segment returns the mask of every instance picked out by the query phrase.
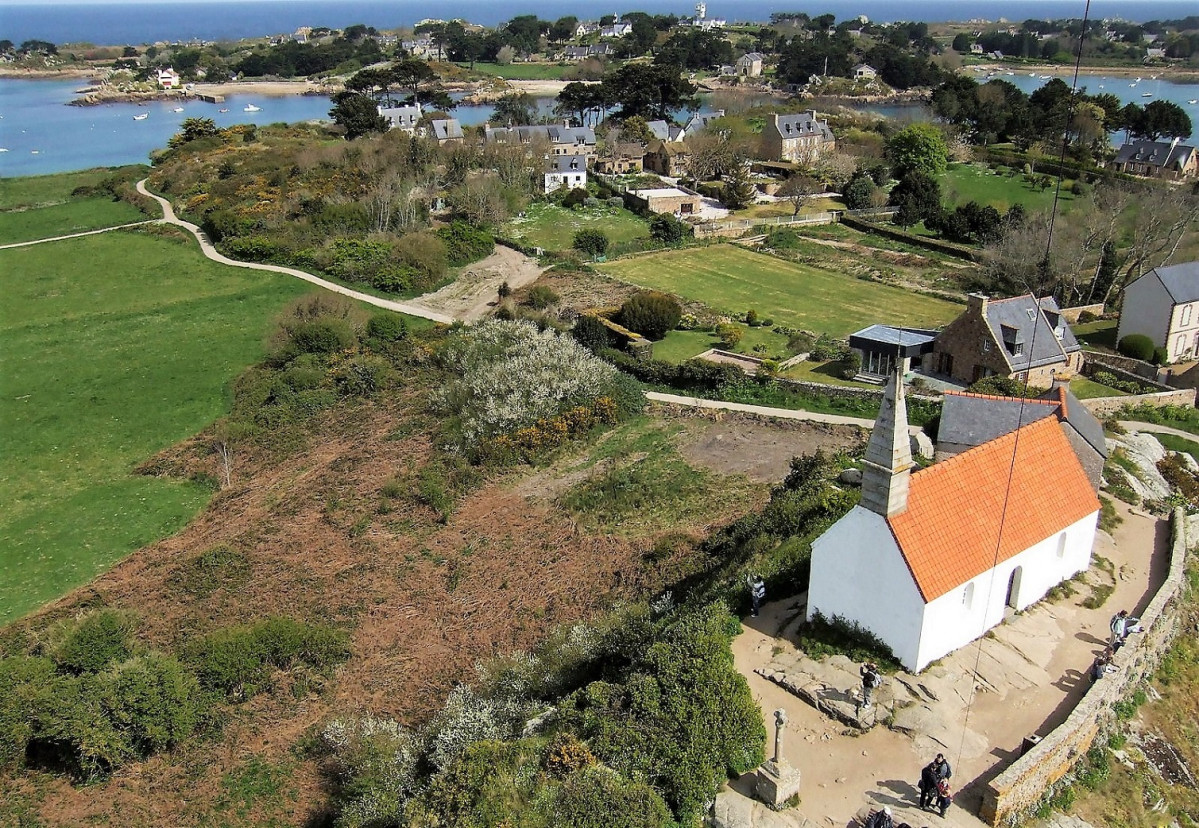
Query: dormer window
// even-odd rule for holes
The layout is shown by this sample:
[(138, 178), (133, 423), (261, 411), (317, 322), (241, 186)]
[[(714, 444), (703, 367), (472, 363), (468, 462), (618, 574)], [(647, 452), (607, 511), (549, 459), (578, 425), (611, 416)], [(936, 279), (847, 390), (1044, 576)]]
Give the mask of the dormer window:
[(1030, 321), (1034, 321), (1036, 313), (1036, 309), (1032, 308), (1029, 308), (1025, 310)]

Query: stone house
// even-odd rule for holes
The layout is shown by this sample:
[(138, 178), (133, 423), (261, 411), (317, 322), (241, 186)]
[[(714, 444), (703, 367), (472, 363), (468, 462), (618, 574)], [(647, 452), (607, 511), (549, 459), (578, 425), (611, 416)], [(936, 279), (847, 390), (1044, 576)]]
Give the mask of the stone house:
[(686, 133), (684, 127), (662, 120), (653, 120), (647, 122), (647, 127), (652, 135), (659, 140), (671, 142), (681, 142), (684, 138)]
[(756, 52), (749, 52), (738, 59), (736, 66), (737, 76), (745, 78), (759, 77), (762, 73), (764, 56)]
[(917, 671), (981, 636), (1012, 613), (1028, 608), (1056, 585), (1089, 567), (1099, 509), (1097, 495), (1056, 418), (1044, 418), (918, 471), (913, 471), (902, 379), (902, 360), (890, 378), (864, 460), (861, 502), (813, 542), (806, 617), (840, 618), (859, 625), (880, 638), (908, 670)]
[(591, 128), (550, 125), (537, 125), (493, 128), (490, 124), (484, 124), (483, 139), (485, 144), (531, 145), (539, 141), (548, 142), (550, 154), (564, 156), (583, 155), (590, 159), (596, 155), (596, 140), (594, 132)]
[(1171, 362), (1190, 360), (1199, 356), (1199, 260), (1180, 264), (1155, 268), (1125, 287), (1117, 335), (1119, 339), (1131, 334), (1142, 334), (1149, 337), (1156, 347), (1165, 347)]
[(441, 145), (461, 143), (464, 139), (464, 135), (458, 119), (433, 119), (429, 125), (429, 133), (431, 138)]
[(683, 135), (692, 135), (705, 129), (711, 122), (725, 116), (725, 109), (719, 109), (717, 110), (699, 111), (694, 113), (684, 126), (683, 131)]
[(1026, 382), (1031, 386), (1049, 387), (1056, 375), (1068, 376), (1079, 372), (1082, 366), (1082, 349), (1051, 296), (1038, 300), (1032, 294), (1001, 300), (990, 300), (979, 294), (971, 294), (965, 311), (943, 329), (934, 342), (932, 353), (924, 358), (924, 369), (968, 385), (988, 376), (1000, 375)]
[(808, 112), (784, 115), (774, 114), (767, 120), (762, 133), (762, 150), (766, 160), (809, 164), (823, 153), (835, 149), (835, 138), (826, 120), (818, 120), (816, 110)]
[(702, 205), (700, 197), (694, 193), (675, 187), (656, 188), (635, 190), (629, 192), (635, 197), (645, 203), (647, 210), (654, 213), (671, 214), (679, 217), (693, 215), (699, 212)]
[(687, 166), (691, 158), (690, 153), (683, 141), (667, 141), (655, 139), (647, 146), (643, 160), (643, 168), (674, 179), (685, 175)]
[(571, 189), (585, 189), (587, 185), (587, 160), (584, 156), (578, 155), (569, 156), (561, 155), (547, 158), (544, 170), (544, 192), (548, 194), (562, 188)]
[(1174, 138), (1171, 142), (1144, 140), (1124, 144), (1119, 150), (1113, 162), (1113, 167), (1116, 171), (1141, 176), (1175, 180), (1196, 177), (1199, 173), (1199, 154), (1194, 147), (1180, 143), (1180, 139)]
[(643, 162), (645, 150), (640, 144), (632, 142), (625, 142), (615, 146), (610, 154), (596, 157), (593, 163), (593, 167), (596, 173), (617, 175), (640, 172), (644, 169)]

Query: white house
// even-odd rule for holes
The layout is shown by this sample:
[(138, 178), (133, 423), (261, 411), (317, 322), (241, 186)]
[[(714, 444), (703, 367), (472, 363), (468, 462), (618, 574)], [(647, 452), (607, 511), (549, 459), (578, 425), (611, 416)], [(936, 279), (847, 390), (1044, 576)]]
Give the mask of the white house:
[(877, 76), (877, 71), (872, 67), (866, 64), (859, 64), (852, 67), (853, 79), (858, 81), (865, 80), (869, 81), (874, 80)]
[(390, 129), (398, 129), (411, 133), (415, 131), (422, 115), (422, 106), (418, 103), (409, 106), (391, 107), (377, 107), (379, 114), (387, 120)]
[(544, 174), (544, 192), (548, 194), (562, 188), (573, 189), (587, 187), (587, 160), (585, 156), (579, 155), (561, 155), (547, 158)]
[(1008, 612), (1025, 609), (1043, 597), (1053, 586), (1088, 568), (1100, 503), (1056, 416), (1040, 420), (913, 473), (902, 381), (905, 360), (898, 360), (887, 386), (879, 416), (865, 454), (861, 502), (813, 543), (807, 616), (841, 617), (877, 634), (907, 669), (917, 671), (978, 637), (1004, 620)]
[(162, 89), (178, 89), (181, 85), (181, 79), (178, 73), (172, 67), (161, 68), (156, 71), (156, 81)]
[(1155, 268), (1130, 284), (1125, 289), (1117, 336), (1119, 340), (1130, 334), (1142, 334), (1148, 336), (1155, 346), (1166, 348), (1170, 361), (1188, 360), (1199, 354), (1199, 260), (1175, 265)]

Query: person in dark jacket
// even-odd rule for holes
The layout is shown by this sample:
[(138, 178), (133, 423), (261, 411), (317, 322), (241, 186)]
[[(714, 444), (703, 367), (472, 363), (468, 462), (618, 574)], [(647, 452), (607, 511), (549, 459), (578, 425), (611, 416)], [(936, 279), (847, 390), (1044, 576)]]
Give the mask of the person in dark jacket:
[(874, 663), (869, 661), (861, 666), (860, 673), (862, 684), (863, 709), (871, 707), (873, 691), (880, 685), (882, 680), (877, 667)]
[(937, 796), (938, 783), (943, 779), (949, 779), (952, 775), (951, 767), (942, 754), (937, 754), (933, 761), (924, 767), (921, 772), (921, 777), (919, 785), (920, 795), (920, 806), (923, 810), (933, 804)]
[(758, 617), (761, 603), (764, 599), (766, 591), (764, 582), (760, 575), (754, 575), (749, 582), (752, 605), (752, 617)]

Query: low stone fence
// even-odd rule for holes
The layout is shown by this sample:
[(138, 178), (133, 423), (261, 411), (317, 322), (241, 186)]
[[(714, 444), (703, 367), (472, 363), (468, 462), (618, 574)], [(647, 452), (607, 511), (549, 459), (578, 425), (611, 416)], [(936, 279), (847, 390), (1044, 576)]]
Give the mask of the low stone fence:
[[(1109, 371), (1118, 375), (1122, 372), (1128, 374), (1125, 378), (1161, 384), (1160, 376), (1165, 372), (1150, 363), (1120, 355), (1090, 351), (1085, 351), (1084, 356), (1084, 366), (1083, 371), (1086, 375), (1097, 366), (1101, 369)], [(1162, 388), (1167, 388), (1163, 383)]]
[[(979, 816), (991, 826), (1016, 826), (1028, 818), (1046, 792), (1080, 760), (1101, 732), (1115, 721), (1113, 704), (1129, 697), (1139, 683), (1154, 671), (1179, 630), (1178, 604), (1184, 582), (1185, 561), (1188, 548), (1187, 520), (1183, 509), (1176, 509), (1171, 518), (1172, 543), (1169, 552), (1169, 570), (1165, 580), (1140, 616), (1144, 633), (1132, 635), (1115, 656), (1113, 663), (1117, 670), (1094, 684), (1064, 722), (1042, 738), (1032, 749), (987, 784)], [(1084, 672), (1089, 665), (1078, 665)]]
[(1081, 400), (1083, 406), (1100, 420), (1118, 412), (1126, 406), (1138, 406), (1145, 405), (1156, 408), (1172, 405), (1194, 407), (1196, 400), (1196, 389), (1188, 388), (1149, 394), (1094, 398)]
[(725, 236), (730, 237), (737, 237), (754, 228), (763, 227), (818, 225), (837, 223), (837, 214), (832, 212), (822, 212), (795, 217), (782, 216), (714, 221), (696, 225), (695, 232), (697, 237)]
[(1104, 305), (1101, 301), (1101, 303), (1065, 308), (1060, 309), (1061, 316), (1071, 325), (1078, 323), (1079, 317), (1083, 312), (1089, 312), (1098, 318), (1104, 311)]

